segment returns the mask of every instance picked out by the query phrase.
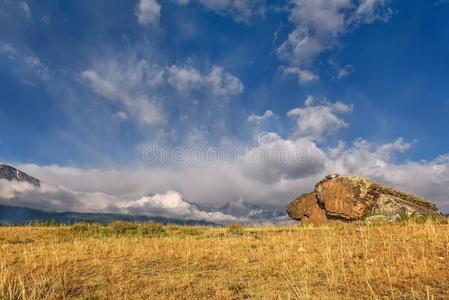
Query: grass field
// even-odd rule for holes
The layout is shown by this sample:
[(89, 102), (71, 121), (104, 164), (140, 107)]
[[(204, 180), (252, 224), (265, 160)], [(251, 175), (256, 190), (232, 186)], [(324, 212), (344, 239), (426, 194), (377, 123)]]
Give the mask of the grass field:
[(358, 224), (334, 224), (318, 227), (291, 226), (287, 227), (247, 227), (233, 226), (221, 228), (123, 224), (118, 222), (107, 228), (96, 225), (78, 225), (71, 227), (0, 227), (0, 299), (234, 299), (408, 299), (449, 299), (449, 225), (426, 224), (405, 224), (369, 226)]

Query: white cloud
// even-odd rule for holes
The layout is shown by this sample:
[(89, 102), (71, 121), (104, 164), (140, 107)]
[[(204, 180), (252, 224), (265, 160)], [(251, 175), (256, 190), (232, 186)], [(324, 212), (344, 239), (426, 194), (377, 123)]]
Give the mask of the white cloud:
[(123, 111), (119, 111), (119, 112), (113, 114), (114, 119), (118, 120), (119, 121), (124, 121), (128, 119), (128, 115), (124, 112)]
[(348, 126), (348, 124), (342, 119), (338, 117), (338, 114), (342, 114), (351, 112), (353, 108), (349, 105), (340, 102), (328, 103), (321, 105), (312, 106), (313, 98), (308, 97), (306, 100), (306, 107), (293, 109), (288, 112), (288, 116), (296, 118), (296, 128), (295, 135), (301, 137), (306, 137), (312, 140), (320, 140), (327, 135), (335, 132), (340, 129)]
[(18, 52), (17, 51), (11, 44), (7, 43), (1, 43), (0, 46), (0, 54), (2, 54), (9, 58), (9, 59), (13, 60), (18, 56)]
[(274, 115), (274, 113), (270, 110), (266, 110), (263, 115), (258, 115), (252, 114), (248, 116), (247, 121), (247, 122), (252, 123), (260, 123), (273, 117)]
[(22, 10), (24, 14), (27, 19), (31, 19), (32, 15), (31, 9), (27, 2), (25, 1), (21, 1), (17, 3), (19, 4), (19, 6)]
[(224, 71), (222, 67), (214, 66), (211, 71), (205, 78), (205, 82), (211, 87), (212, 94), (219, 96), (228, 96), (237, 95), (243, 92), (244, 88), (243, 83), (236, 77), (231, 74)]
[(24, 56), (24, 60), (25, 64), (29, 66), (38, 76), (41, 80), (48, 80), (50, 77), (49, 70), (47, 66), (42, 63), (39, 57), (33, 54), (30, 55), (25, 57)]
[(166, 193), (143, 197), (137, 200), (118, 204), (118, 208), (130, 214), (142, 214), (152, 216), (160, 216), (168, 218), (173, 218), (185, 220), (203, 220), (221, 224), (239, 221), (238, 219), (232, 216), (224, 214), (220, 212), (208, 212), (203, 210), (198, 206), (192, 203), (185, 201), (179, 193), (174, 191), (167, 191)]
[(317, 147), (313, 142), (305, 138), (291, 139), (284, 139), (274, 133), (270, 133), (261, 145), (251, 149), (248, 153), (239, 160), (240, 172), (253, 179), (269, 184), (280, 182), (284, 180), (296, 180), (302, 178), (306, 178), (320, 173), (324, 170), (326, 158), (324, 152)]
[(40, 187), (35, 186), (25, 182), (13, 182), (2, 179), (0, 181), (0, 202), (7, 205), (19, 206), (52, 211), (74, 211), (81, 212), (104, 211), (105, 207), (114, 197), (108, 195), (103, 193), (86, 193), (76, 192), (69, 188), (59, 185), (54, 185), (43, 182)]
[(353, 18), (354, 18), (353, 22), (355, 23), (357, 22), (366, 23), (368, 24), (378, 20), (386, 21), (392, 16), (393, 12), (390, 8), (386, 7), (389, 1), (390, 0), (361, 0)]
[(42, 80), (48, 80), (50, 77), (50, 73), (49, 69), (41, 60), (38, 56), (32, 53), (28, 52), (25, 54), (17, 49), (12, 45), (8, 43), (4, 43), (0, 42), (0, 55), (5, 55), (9, 59), (16, 62), (27, 69), (33, 72)]
[(292, 75), (297, 76), (299, 86), (300, 85), (302, 85), (310, 83), (319, 79), (318, 75), (308, 70), (304, 70), (297, 67), (283, 67), (282, 70), (285, 75)]
[(196, 69), (192, 67), (181, 67), (173, 65), (166, 68), (166, 82), (176, 88), (180, 93), (187, 94), (193, 91), (202, 89), (208, 91), (213, 95), (218, 96), (233, 96), (242, 93), (244, 89), (243, 83), (238, 78), (231, 74), (224, 71), (222, 67), (213, 66), (209, 74), (202, 74)]
[(143, 25), (147, 25), (158, 26), (159, 24), (161, 7), (157, 0), (139, 0), (139, 2), (136, 8), (136, 15), (138, 19), (139, 24)]
[(338, 70), (338, 73), (336, 77), (337, 79), (341, 79), (348, 76), (353, 72), (354, 72), (354, 67), (351, 65), (346, 65)]
[(166, 71), (167, 73), (167, 82), (178, 90), (182, 93), (188, 93), (193, 90), (200, 89), (203, 84), (203, 76), (195, 69), (191, 67), (179, 67), (175, 65), (167, 67)]
[[(191, 121), (184, 124), (186, 126), (199, 127), (198, 123), (194, 122), (196, 118), (201, 119), (203, 123), (210, 119), (215, 123), (214, 130), (224, 130), (224, 125), (219, 124), (223, 119), (223, 108), (227, 103), (227, 99), (243, 92), (244, 87), (239, 78), (227, 72), (221, 66), (213, 66), (209, 69), (201, 70), (189, 64), (164, 66), (152, 62), (151, 58), (142, 58), (134, 53), (97, 61), (97, 63), (79, 73), (79, 78), (93, 93), (110, 102), (107, 106), (112, 110), (111, 114), (121, 111), (127, 115), (127, 120), (138, 124), (149, 125), (156, 129), (160, 129), (160, 134), (167, 136), (168, 132), (161, 132), (166, 130), (163, 125), (175, 119), (179, 120), (180, 116)], [(187, 103), (201, 103), (205, 103), (202, 107), (203, 111), (194, 110), (192, 106), (188, 106)], [(173, 112), (178, 110), (183, 113), (179, 116), (175, 116)]]
[(144, 87), (147, 70), (151, 66), (144, 60), (138, 61), (131, 59), (125, 64), (121, 64), (114, 61), (99, 66), (97, 71), (93, 69), (82, 71), (81, 77), (95, 93), (111, 101), (121, 103), (128, 114), (142, 124), (151, 125), (159, 124), (165, 121), (165, 117), (159, 104), (149, 97)]
[[(278, 56), (289, 64), (290, 74), (297, 74), (299, 78), (301, 74), (310, 75), (304, 77), (309, 77), (313, 73), (310, 69), (314, 67), (315, 60), (320, 54), (337, 46), (340, 38), (350, 30), (364, 23), (371, 23), (377, 20), (387, 21), (392, 13), (387, 4), (390, 1), (384, 0), (291, 0), (290, 22), (294, 25), (294, 29), (288, 36), (287, 40), (281, 44), (277, 51)], [(299, 83), (305, 83), (300, 77)], [(312, 77), (315, 81), (318, 78)]]
[(249, 23), (252, 19), (263, 17), (265, 13), (266, 7), (266, 0), (176, 0), (180, 4), (185, 5), (189, 3), (198, 3), (219, 14), (229, 16), (238, 22)]
[(315, 100), (313, 96), (308, 95), (305, 100), (304, 102), (305, 106), (312, 106), (314, 104)]

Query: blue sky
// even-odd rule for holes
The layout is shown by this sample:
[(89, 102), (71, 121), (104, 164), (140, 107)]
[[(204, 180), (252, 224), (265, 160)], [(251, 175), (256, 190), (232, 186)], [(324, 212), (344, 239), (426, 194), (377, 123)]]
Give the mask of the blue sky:
[[(225, 0), (57, 1), (32, 1), (0, 0), (0, 161), (20, 166), (53, 184), (61, 184), (88, 192), (100, 191), (117, 197), (174, 190), (193, 201), (212, 207), (232, 201), (244, 201), (281, 207), (291, 197), (312, 188), (315, 180), (327, 172), (358, 173), (429, 197), (447, 207), (448, 158), (449, 70), (449, 4), (444, 1), (334, 0), (239, 1)], [(270, 134), (273, 143), (280, 143), (291, 151), (304, 152), (310, 164), (266, 163), (237, 170), (201, 162), (204, 174), (215, 180), (212, 186), (226, 180), (228, 173), (236, 172), (241, 183), (222, 187), (225, 196), (220, 200), (209, 200), (213, 193), (187, 176), (200, 166), (154, 165), (142, 160), (142, 150), (155, 141), (168, 148), (249, 147), (255, 151), (264, 151), (256, 138), (262, 131)], [(93, 171), (129, 177), (132, 168), (142, 171), (138, 187), (131, 184), (116, 190), (109, 181), (90, 185), (80, 179)], [(162, 168), (167, 178), (158, 183), (147, 181)], [(415, 172), (424, 176), (435, 173), (435, 178), (416, 185)], [(180, 172), (191, 179), (174, 179)], [(252, 173), (272, 174), (261, 179)], [(264, 191), (266, 195), (256, 195), (255, 189)], [(240, 187), (247, 181), (248, 189)], [(69, 171), (74, 177), (64, 177)]]

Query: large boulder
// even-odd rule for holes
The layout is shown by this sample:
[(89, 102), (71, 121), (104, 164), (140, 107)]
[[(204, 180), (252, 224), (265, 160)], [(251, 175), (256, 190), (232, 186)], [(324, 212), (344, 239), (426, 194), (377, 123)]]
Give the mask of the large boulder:
[(314, 192), (300, 196), (286, 206), (288, 215), (296, 220), (307, 223), (321, 223), (329, 219), (335, 219), (349, 221), (361, 219), (374, 214), (380, 214), (391, 217), (405, 214), (409, 216), (436, 217), (441, 215), (436, 205), (421, 197), (400, 191), (365, 178), (356, 176), (351, 176), (347, 177), (334, 174), (328, 176), (316, 184)]
[(303, 194), (287, 205), (286, 208), (288, 215), (292, 218), (301, 222), (311, 224), (319, 224), (327, 221), (326, 213), (325, 210), (319, 207), (315, 192)]

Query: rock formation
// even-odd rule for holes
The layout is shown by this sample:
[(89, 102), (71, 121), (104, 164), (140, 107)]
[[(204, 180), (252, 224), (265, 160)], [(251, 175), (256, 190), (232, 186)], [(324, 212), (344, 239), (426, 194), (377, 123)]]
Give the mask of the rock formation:
[(418, 196), (400, 191), (364, 178), (356, 176), (351, 176), (347, 177), (336, 174), (331, 174), (316, 184), (314, 192), (302, 195), (290, 203), (286, 206), (287, 212), (291, 218), (306, 223), (312, 223), (316, 224), (325, 222), (328, 219), (334, 219), (348, 221), (358, 220), (374, 214), (384, 215), (391, 219), (395, 219), (401, 215), (431, 217), (442, 216), (436, 205)]
[(326, 211), (319, 206), (318, 203), (315, 192), (311, 192), (300, 196), (286, 206), (287, 211), (290, 217), (296, 220), (301, 221), (305, 223), (310, 223), (317, 224), (325, 222), (327, 219), (326, 215)]

